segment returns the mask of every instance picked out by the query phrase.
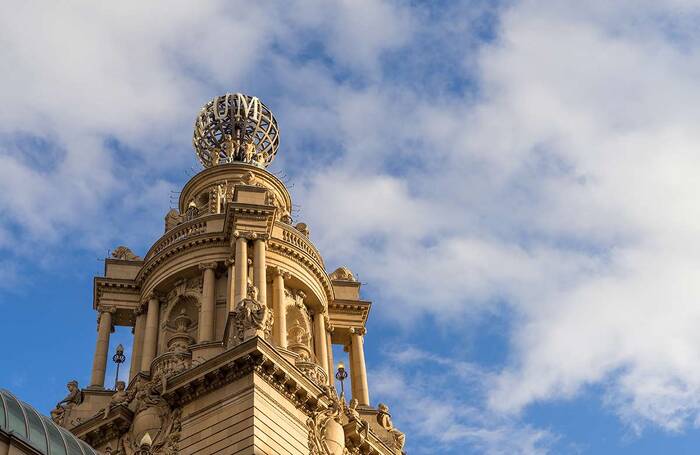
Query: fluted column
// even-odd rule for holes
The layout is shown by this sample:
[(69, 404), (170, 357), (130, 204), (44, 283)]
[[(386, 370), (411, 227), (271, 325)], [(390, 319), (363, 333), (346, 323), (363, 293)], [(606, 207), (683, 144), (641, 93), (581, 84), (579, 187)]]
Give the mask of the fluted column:
[(326, 320), (326, 331), (327, 343), (326, 341), (328, 355), (327, 360), (329, 385), (334, 386), (335, 382), (335, 378), (334, 376), (335, 370), (333, 354), (332, 333), (334, 329), (332, 325)]
[(328, 359), (328, 354), (326, 345), (327, 341), (325, 326), (325, 321), (324, 314), (317, 311), (314, 315), (313, 325), (314, 323), (314, 345), (317, 363), (319, 365), (325, 370), (327, 374), (330, 374), (327, 363)]
[(266, 242), (262, 239), (255, 239), (253, 242), (253, 276), (254, 284), (258, 290), (258, 300), (267, 306), (266, 287), (267, 289), (266, 272)]
[(149, 298), (146, 321), (146, 326), (144, 340), (144, 345), (142, 357), (141, 370), (144, 371), (150, 371), (150, 367), (151, 363), (155, 357), (157, 350), (157, 345), (159, 328), (160, 306), (160, 299), (153, 293)]
[(99, 307), (98, 334), (95, 351), (91, 379), (91, 387), (100, 388), (104, 388), (104, 384), (110, 336), (113, 328), (112, 323), (112, 315), (116, 310), (112, 307)]
[(202, 299), (199, 317), (199, 327), (198, 342), (203, 342), (214, 341), (215, 323), (215, 284), (216, 286), (215, 270), (217, 266), (216, 262), (200, 264), (199, 269), (203, 270)]
[(134, 336), (133, 340), (129, 378), (130, 380), (138, 374), (141, 370), (141, 366), (143, 350), (143, 344), (145, 332), (146, 318), (146, 313), (145, 304), (141, 304), (134, 312), (135, 316), (135, 323), (133, 331)]
[(227, 285), (227, 307), (229, 312), (232, 312), (235, 308), (235, 287), (234, 283), (235, 267), (235, 260), (233, 257), (226, 260), (226, 265), (228, 270)]
[(351, 366), (350, 366), (353, 384), (352, 383), (353, 398), (357, 399), (360, 405), (369, 405), (369, 397), (366, 370), (365, 358), (364, 353), (363, 338), (366, 331), (364, 328), (351, 328), (350, 356)]
[(274, 270), (273, 281), (273, 304), (273, 342), (277, 345), (283, 348), (287, 348), (287, 333), (286, 316), (285, 287), (284, 282), (292, 276), (278, 268)]
[[(246, 296), (247, 290), (248, 265), (247, 248), (247, 239), (242, 236), (237, 236), (236, 240), (235, 259), (235, 269), (233, 286), (234, 288), (234, 299), (233, 308)], [(236, 232), (234, 235), (238, 235)]]

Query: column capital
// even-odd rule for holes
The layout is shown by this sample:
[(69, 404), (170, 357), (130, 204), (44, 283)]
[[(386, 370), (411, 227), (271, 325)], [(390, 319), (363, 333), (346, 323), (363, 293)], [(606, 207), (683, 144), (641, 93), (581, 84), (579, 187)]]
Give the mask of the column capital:
[(224, 263), (225, 263), (226, 267), (230, 267), (234, 265), (235, 265), (235, 258), (236, 257), (232, 256), (228, 258), (227, 258)]
[(290, 272), (286, 271), (280, 267), (278, 266), (273, 266), (271, 267), (270, 268), (270, 272), (273, 277), (277, 277), (280, 276), (285, 280), (289, 280), (292, 276)]
[(218, 266), (218, 262), (205, 262), (199, 264), (199, 270), (201, 270), (216, 269)]
[(145, 302), (151, 303), (149, 302), (152, 300), (156, 300), (160, 302), (164, 299), (164, 296), (160, 293), (156, 291), (152, 291), (145, 295)]
[(109, 305), (99, 305), (97, 309), (100, 314), (107, 312), (108, 313), (115, 314), (116, 312), (116, 307)]
[(134, 316), (138, 317), (138, 316), (143, 314), (146, 313), (147, 309), (147, 302), (140, 302), (132, 311), (134, 315)]
[(367, 331), (365, 327), (351, 327), (349, 331), (350, 331), (351, 334), (362, 336), (366, 335)]
[(265, 241), (268, 239), (268, 235), (264, 233), (252, 232), (248, 231), (242, 232), (235, 229), (232, 234), (234, 238), (239, 239), (254, 240), (258, 240)]

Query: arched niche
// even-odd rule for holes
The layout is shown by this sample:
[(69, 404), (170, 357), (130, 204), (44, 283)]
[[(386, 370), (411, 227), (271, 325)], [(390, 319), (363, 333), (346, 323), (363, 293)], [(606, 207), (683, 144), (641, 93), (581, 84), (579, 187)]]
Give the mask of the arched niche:
[(298, 354), (301, 360), (311, 360), (314, 358), (313, 351), (312, 328), (311, 317), (304, 301), (305, 295), (303, 292), (286, 288), (285, 293), (287, 336), (287, 344), (289, 349)]
[(201, 303), (201, 280), (197, 278), (187, 280), (184, 279), (176, 283), (172, 290), (167, 295), (166, 304), (161, 315), (161, 323), (159, 339), (159, 354), (167, 352), (170, 341), (176, 336), (182, 336), (183, 317), (190, 320), (186, 325), (186, 333), (192, 341), (197, 339), (198, 320), (200, 301)]

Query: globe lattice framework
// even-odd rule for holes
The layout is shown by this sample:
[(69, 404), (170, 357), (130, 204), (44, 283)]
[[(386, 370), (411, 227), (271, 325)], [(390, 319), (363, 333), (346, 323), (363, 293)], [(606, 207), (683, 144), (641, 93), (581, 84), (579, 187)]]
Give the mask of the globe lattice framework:
[(265, 168), (273, 160), (279, 146), (279, 130), (277, 122), (272, 113), (258, 98), (239, 93), (225, 95), (216, 97), (204, 106), (196, 120), (194, 128), (193, 145), (200, 161), (205, 168), (220, 164), (238, 161), (252, 164)]

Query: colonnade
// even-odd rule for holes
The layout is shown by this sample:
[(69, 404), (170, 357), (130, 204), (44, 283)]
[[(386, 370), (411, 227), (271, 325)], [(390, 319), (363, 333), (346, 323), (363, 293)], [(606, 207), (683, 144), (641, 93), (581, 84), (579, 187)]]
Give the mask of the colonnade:
[[(267, 302), (266, 240), (253, 235), (239, 235), (235, 234), (235, 255), (224, 263), (228, 270), (227, 294), (228, 312), (233, 311), (236, 303), (246, 297), (249, 269), (252, 262), (252, 283), (258, 288), (258, 299), (262, 302)], [(154, 292), (133, 312), (135, 317), (130, 379), (140, 372), (147, 372), (156, 356), (161, 322), (160, 317), (161, 296)], [(199, 267), (202, 274), (202, 299), (200, 306), (197, 343), (216, 342), (216, 272), (218, 262), (201, 263)], [(369, 405), (369, 400), (363, 342), (365, 328), (352, 328), (350, 332), (350, 342), (346, 348), (349, 352), (352, 396), (358, 399), (360, 405)], [(329, 385), (333, 385), (335, 371), (333, 359), (332, 340), (333, 328), (330, 324), (326, 310), (314, 312), (312, 316), (314, 350), (317, 362), (327, 374)], [(287, 342), (285, 284), (291, 277), (290, 273), (275, 267), (271, 269), (272, 279), (273, 344), (286, 350)], [(104, 388), (110, 334), (113, 330), (112, 316), (116, 311), (114, 307), (100, 306), (99, 311), (98, 334), (91, 379), (91, 388)], [(252, 261), (248, 258), (249, 241), (252, 241), (253, 253)]]

